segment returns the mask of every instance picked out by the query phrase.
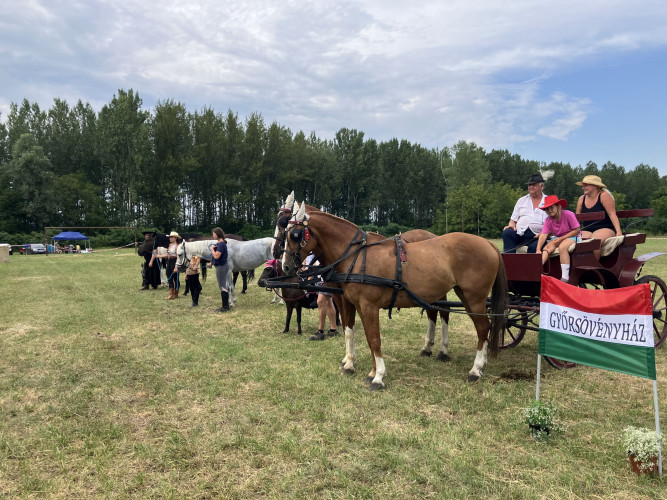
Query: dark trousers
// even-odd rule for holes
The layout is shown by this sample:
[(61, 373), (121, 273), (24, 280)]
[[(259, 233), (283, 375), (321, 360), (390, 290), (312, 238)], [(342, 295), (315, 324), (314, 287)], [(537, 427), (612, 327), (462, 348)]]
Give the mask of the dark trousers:
[(192, 303), (198, 306), (198, 301), (202, 288), (201, 284), (199, 280), (199, 274), (193, 275), (187, 275), (186, 279), (186, 283), (189, 288), (190, 293), (192, 298)]
[(527, 244), (527, 253), (536, 253), (538, 239), (535, 238), (535, 234), (530, 229), (526, 229), (523, 235), (519, 235), (517, 232), (510, 228), (506, 228), (502, 233), (503, 245), (503, 253), (516, 253), (516, 249)]
[(168, 278), (168, 284), (170, 289), (178, 290), (180, 286), (179, 276), (178, 272), (175, 271), (175, 267), (176, 259), (167, 259), (167, 262), (165, 270), (166, 274)]
[(145, 260), (143, 272), (142, 274), (143, 278), (142, 286), (152, 286), (155, 290), (160, 284), (160, 273), (159, 266), (157, 260), (153, 262), (153, 267), (149, 267), (151, 256), (149, 253), (147, 256), (144, 256)]

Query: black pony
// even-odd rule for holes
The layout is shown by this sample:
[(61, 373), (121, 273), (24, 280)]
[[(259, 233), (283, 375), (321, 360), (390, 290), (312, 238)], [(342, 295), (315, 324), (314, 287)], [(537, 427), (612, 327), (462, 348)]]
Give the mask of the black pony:
[[(297, 312), (298, 335), (302, 335), (301, 318), (302, 308), (313, 309), (317, 309), (317, 295), (314, 291), (309, 293), (299, 289), (293, 288), (283, 288), (281, 297), (284, 301), (286, 306), (286, 318), (285, 327), (283, 332), (288, 334), (292, 315), (294, 308)], [(274, 259), (267, 262), (264, 270), (258, 281), (258, 285), (261, 287), (266, 287), (266, 280), (271, 279), (285, 275), (279, 262)], [(288, 283), (293, 283), (298, 282), (301, 278), (295, 277), (285, 281)]]

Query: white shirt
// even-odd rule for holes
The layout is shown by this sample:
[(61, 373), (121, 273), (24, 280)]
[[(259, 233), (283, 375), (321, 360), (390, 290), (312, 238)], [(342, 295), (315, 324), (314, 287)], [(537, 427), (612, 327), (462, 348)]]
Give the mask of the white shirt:
[[(529, 227), (534, 234), (540, 234), (544, 223), (547, 217), (546, 211), (539, 208), (534, 208), (530, 194), (527, 194), (519, 199), (515, 205), (514, 210), (510, 218), (516, 222), (517, 233), (522, 236)], [(543, 192), (539, 206), (543, 205), (546, 196)]]

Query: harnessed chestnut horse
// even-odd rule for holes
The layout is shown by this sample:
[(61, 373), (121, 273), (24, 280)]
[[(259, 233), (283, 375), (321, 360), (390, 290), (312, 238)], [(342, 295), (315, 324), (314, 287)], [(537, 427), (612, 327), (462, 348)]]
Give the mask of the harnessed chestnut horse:
[[(355, 225), (341, 218), (319, 211), (306, 214), (306, 208), (303, 204), (292, 221), (286, 227), (285, 251), (282, 259), (283, 268), (288, 275), (294, 275), (301, 265), (302, 257), (312, 252), (320, 256), (320, 261), (326, 263), (325, 267), (315, 270), (329, 283), (340, 283), (345, 299), (359, 312), (373, 358), (373, 368), (369, 374), (371, 390), (384, 388), (385, 364), (382, 356), (379, 326), (379, 309), (384, 308), (426, 307), (442, 298), (453, 288), (474, 324), (477, 332), (477, 354), (467, 380), (474, 381), (479, 379), (487, 362), (487, 352), (497, 355), (504, 322), (503, 318), (508, 299), (506, 274), (500, 252), (492, 243), (478, 236), (462, 233), (452, 233), (416, 242), (404, 242), (402, 237), (385, 239), (378, 235), (367, 234)], [(486, 300), (491, 291), (491, 322), (487, 315)]]
[[(355, 373), (354, 364), (356, 353), (354, 339), (354, 327), (356, 320), (356, 310), (342, 294), (333, 294), (333, 299), (339, 312), (342, 327), (345, 334), (346, 344), (346, 354), (341, 363), (341, 371), (346, 374), (351, 374)], [(438, 313), (441, 319), (441, 338), (439, 351), (435, 359), (442, 362), (446, 362), (450, 360), (448, 352), (449, 345), (448, 328), (450, 313), (442, 310), (426, 309), (428, 323), (424, 346), (420, 352), (420, 356), (429, 357), (433, 354), (432, 348), (435, 342), (435, 333)], [(295, 211), (294, 191), (292, 191), (279, 211), (274, 234), (274, 244), (272, 248), (273, 259), (278, 259), (282, 258), (283, 249), (286, 231), (285, 230), (294, 212), (298, 211), (298, 203)], [(436, 235), (428, 231), (420, 229), (414, 229), (401, 234), (406, 242), (420, 241), (436, 237)], [(305, 204), (306, 210), (310, 213), (320, 211), (315, 207)], [(326, 284), (331, 287), (337, 284)]]

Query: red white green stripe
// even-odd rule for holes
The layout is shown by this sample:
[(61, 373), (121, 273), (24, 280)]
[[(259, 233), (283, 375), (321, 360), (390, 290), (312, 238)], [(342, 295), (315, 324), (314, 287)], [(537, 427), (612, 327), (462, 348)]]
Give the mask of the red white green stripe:
[(611, 290), (590, 290), (571, 286), (548, 276), (543, 276), (541, 290), (539, 344), (539, 353), (564, 360), (651, 379), (656, 380), (651, 292), (648, 284), (644, 284)]

